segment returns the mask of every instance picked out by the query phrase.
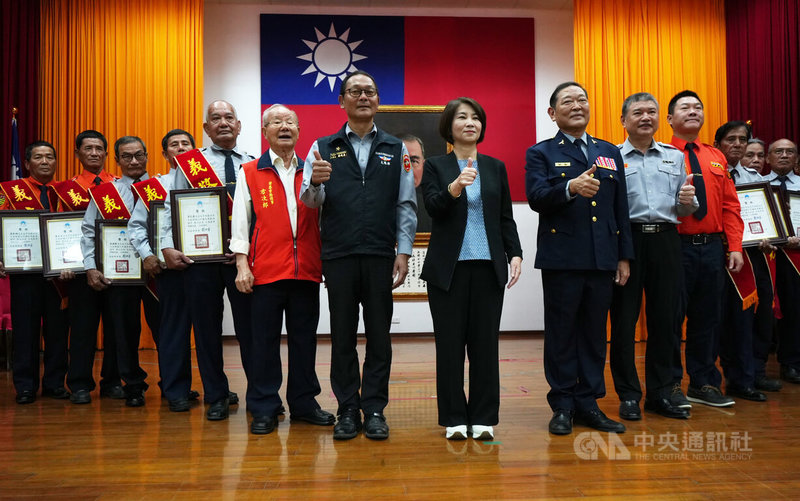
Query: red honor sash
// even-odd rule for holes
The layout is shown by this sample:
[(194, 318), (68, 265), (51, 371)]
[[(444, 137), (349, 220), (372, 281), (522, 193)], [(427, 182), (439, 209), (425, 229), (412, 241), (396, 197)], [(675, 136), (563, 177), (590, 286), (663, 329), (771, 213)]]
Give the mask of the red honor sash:
[(44, 208), (41, 202), (39, 193), (24, 179), (17, 179), (0, 183), (1, 188), (4, 193), (6, 198), (14, 210), (43, 210)]
[(792, 265), (794, 269), (794, 271), (800, 274), (800, 250), (796, 249), (791, 249), (783, 248), (782, 250), (788, 258)]
[(95, 202), (100, 213), (104, 219), (129, 219), (131, 215), (114, 183), (110, 182), (94, 186), (89, 190), (89, 194)]
[(65, 206), (70, 211), (79, 211), (86, 210), (90, 201), (90, 197), (87, 190), (74, 180), (69, 180), (55, 184), (54, 188), (57, 194)]
[(739, 296), (742, 301), (742, 309), (745, 310), (758, 303), (758, 298), (754, 273), (751, 261), (747, 253), (742, 253), (744, 263), (742, 269), (737, 273), (733, 273), (726, 267), (728, 274), (732, 281)]
[(147, 210), (150, 211), (150, 202), (155, 201), (164, 201), (167, 195), (167, 191), (157, 177), (153, 177), (143, 181), (141, 181), (132, 185), (132, 189), (135, 196), (142, 200)]
[[(174, 161), (176, 165), (181, 171), (189, 183), (194, 188), (203, 188), (224, 186), (208, 161), (198, 148), (174, 157)], [(228, 215), (230, 216), (232, 212), (232, 199), (228, 193)]]
[(779, 298), (777, 293), (776, 282), (777, 269), (776, 268), (776, 251), (772, 251), (767, 254), (762, 253), (767, 264), (772, 285), (773, 299), (772, 309), (774, 317), (777, 319), (783, 318), (780, 306)]

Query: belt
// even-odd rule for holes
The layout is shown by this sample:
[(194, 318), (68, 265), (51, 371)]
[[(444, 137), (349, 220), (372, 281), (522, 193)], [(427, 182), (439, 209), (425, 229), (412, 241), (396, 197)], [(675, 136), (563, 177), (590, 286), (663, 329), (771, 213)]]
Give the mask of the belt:
[(680, 235), (683, 242), (688, 243), (692, 245), (702, 245), (710, 243), (713, 241), (721, 240), (723, 233), (713, 233), (709, 234), (703, 233), (701, 234), (686, 234)]
[(631, 227), (632, 231), (637, 231), (643, 233), (658, 233), (668, 231), (675, 231), (675, 225), (671, 223), (636, 223), (632, 222)]

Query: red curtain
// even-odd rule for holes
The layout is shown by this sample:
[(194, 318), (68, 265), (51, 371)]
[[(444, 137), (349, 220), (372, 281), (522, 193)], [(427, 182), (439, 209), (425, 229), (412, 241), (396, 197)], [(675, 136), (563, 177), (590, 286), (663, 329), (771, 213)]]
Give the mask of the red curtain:
[[(20, 153), (24, 161), (24, 149), (27, 144), (38, 139), (38, 102), (39, 32), (39, 1), (1, 1), (0, 6), (0, 71), (3, 81), (0, 93), (0, 181), (9, 179), (11, 160), (11, 130), (12, 108), (18, 108), (17, 114)], [(63, 155), (71, 152), (58, 152)]]
[(733, 120), (752, 120), (754, 135), (768, 142), (785, 137), (795, 141), (800, 140), (800, 0), (725, 0), (726, 19), (728, 91), (728, 119)]

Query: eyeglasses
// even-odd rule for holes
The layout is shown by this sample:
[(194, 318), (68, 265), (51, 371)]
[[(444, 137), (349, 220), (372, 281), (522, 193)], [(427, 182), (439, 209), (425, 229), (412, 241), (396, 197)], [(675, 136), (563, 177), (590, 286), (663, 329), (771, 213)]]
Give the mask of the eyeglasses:
[(120, 160), (126, 163), (129, 163), (135, 159), (140, 162), (144, 161), (147, 157), (147, 154), (144, 152), (138, 152), (134, 154), (129, 154), (125, 153), (120, 155)]
[(377, 89), (373, 88), (360, 89), (354, 88), (350, 88), (345, 91), (350, 97), (355, 98), (359, 98), (362, 93), (369, 98), (373, 97), (377, 95)]
[(778, 156), (787, 155), (792, 155), (797, 153), (797, 149), (793, 148), (778, 148), (771, 151), (774, 153)]
[(278, 119), (268, 122), (269, 127), (270, 126), (277, 127), (281, 127), (285, 125), (290, 128), (298, 126), (297, 125), (297, 123), (293, 120), (276, 120)]

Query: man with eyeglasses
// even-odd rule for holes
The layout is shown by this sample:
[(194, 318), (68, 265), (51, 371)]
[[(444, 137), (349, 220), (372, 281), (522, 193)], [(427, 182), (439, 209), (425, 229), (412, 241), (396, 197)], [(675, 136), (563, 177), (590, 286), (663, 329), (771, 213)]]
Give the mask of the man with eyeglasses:
[(248, 374), (247, 410), (253, 417), (250, 428), (253, 434), (270, 434), (278, 425), (277, 416), (281, 407), (279, 392), (282, 380), (280, 349), (282, 321), (285, 313), (288, 338), (288, 379), (286, 395), (292, 419), (322, 426), (334, 425), (334, 416), (321, 409), (315, 398), (322, 391), (315, 370), (316, 348), (316, 333), (319, 316), (319, 287), (321, 273), (319, 223), (319, 211), (300, 204), (297, 196), (302, 182), (303, 164), (294, 150), (300, 132), (297, 113), (276, 103), (263, 112), (262, 132), (270, 147), (259, 159), (246, 163), (239, 172), (231, 226), (231, 251), (235, 253), (238, 271), (236, 282), (239, 291), (252, 297), (252, 316), (253, 336), (250, 355), (253, 363)]
[[(800, 277), (798, 270), (800, 266), (800, 237), (791, 237), (786, 246), (777, 253), (776, 266), (776, 288), (781, 308), (782, 318), (777, 321), (778, 344), (777, 357), (780, 367), (780, 378), (790, 383), (800, 384), (800, 307)], [(789, 139), (784, 138), (774, 141), (768, 148), (767, 162), (771, 168), (771, 173), (764, 179), (782, 192), (791, 191), (800, 191), (800, 177), (792, 171), (798, 162), (798, 152), (797, 145)]]
[[(144, 393), (148, 387), (146, 380), (147, 374), (139, 365), (138, 350), (141, 330), (140, 307), (143, 292), (149, 294), (142, 286), (113, 285), (98, 267), (95, 253), (97, 220), (129, 219), (134, 206), (134, 198), (131, 185), (147, 177), (147, 150), (142, 140), (135, 136), (123, 136), (114, 143), (115, 159), (121, 170), (123, 176), (112, 183), (100, 184), (89, 189), (90, 200), (81, 227), (82, 234), (81, 247), (86, 278), (92, 292), (80, 302), (80, 307), (91, 322), (92, 328), (72, 332), (71, 339), (74, 344), (80, 338), (79, 346), (87, 351), (81, 355), (90, 359), (94, 357), (94, 343), (101, 312), (103, 313), (106, 356), (112, 348), (116, 357), (120, 377), (125, 383), (124, 387), (126, 406), (139, 407), (145, 404)], [(157, 316), (157, 305), (152, 302), (146, 310)], [(157, 330), (157, 321), (151, 316), (147, 322)], [(75, 394), (82, 401), (86, 390), (79, 390)], [(106, 262), (103, 266), (106, 271), (115, 264)]]
[[(233, 253), (226, 254), (230, 261), (223, 263), (196, 263), (174, 247), (171, 219), (171, 203), (168, 197), (165, 202), (161, 247), (167, 267), (173, 270), (184, 270), (184, 289), (194, 330), (198, 364), (204, 389), (204, 402), (209, 404), (206, 414), (207, 419), (213, 421), (228, 419), (230, 405), (238, 404), (238, 395), (230, 390), (227, 376), (224, 371), (222, 344), (223, 295), (226, 290), (231, 307), (235, 333), (240, 346), (242, 364), (246, 374), (249, 370), (250, 310), (250, 297), (238, 291), (235, 284), (236, 271)], [(211, 146), (200, 149), (227, 190), (231, 198), (235, 195), (236, 177), (242, 164), (256, 159), (237, 147), (237, 139), (241, 131), (241, 125), (234, 107), (226, 101), (214, 101), (208, 106), (204, 130), (212, 142)], [(185, 175), (176, 175), (172, 189), (188, 189), (192, 187)]]
[[(328, 291), (332, 343), (331, 385), (338, 402), (338, 421), (334, 428), (334, 439), (347, 440), (356, 437), (362, 426), (361, 412), (363, 409), (366, 438), (379, 440), (388, 438), (389, 430), (383, 412), (388, 402), (388, 389), (392, 352), (389, 332), (393, 308), (392, 289), (401, 285), (406, 277), (416, 229), (416, 200), (413, 174), (407, 149), (399, 139), (375, 127), (374, 118), (379, 106), (379, 93), (373, 77), (364, 71), (356, 71), (346, 76), (340, 86), (339, 104), (349, 119), (337, 133), (315, 141), (306, 157), (300, 199), (310, 208), (321, 208), (321, 246), (322, 268)], [(356, 349), (359, 305), (362, 305), (367, 344), (362, 376), (360, 376), (358, 354)]]

